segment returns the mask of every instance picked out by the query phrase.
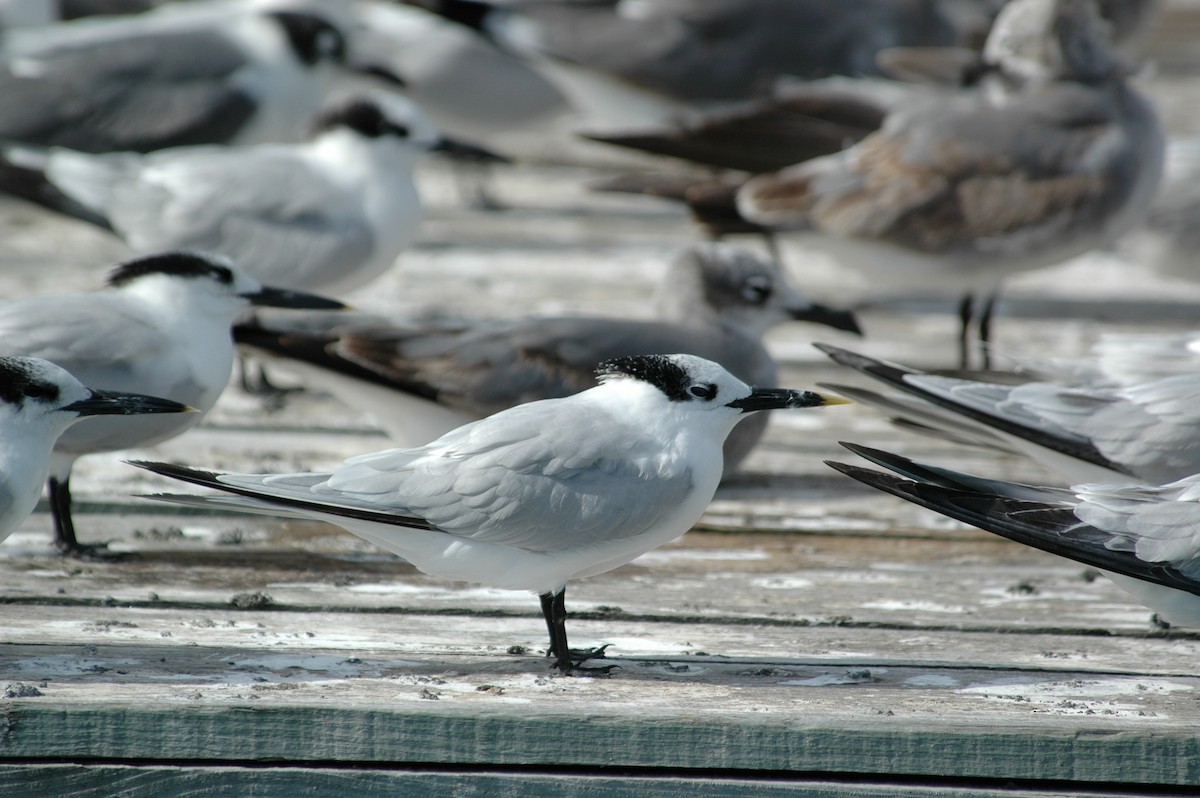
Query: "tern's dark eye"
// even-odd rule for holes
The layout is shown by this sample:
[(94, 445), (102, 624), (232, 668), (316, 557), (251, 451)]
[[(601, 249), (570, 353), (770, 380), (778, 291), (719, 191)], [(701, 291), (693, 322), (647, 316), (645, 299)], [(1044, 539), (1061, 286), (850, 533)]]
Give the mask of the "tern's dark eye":
[(748, 302), (755, 304), (763, 304), (771, 297), (773, 288), (769, 280), (761, 276), (752, 277), (746, 281), (742, 288), (742, 296)]
[(388, 123), (386, 126), (386, 130), (397, 137), (404, 138), (408, 138), (410, 135), (410, 130), (408, 126), (400, 123)]
[(695, 397), (706, 400), (713, 400), (716, 396), (718, 391), (716, 384), (698, 384), (690, 387), (689, 392)]

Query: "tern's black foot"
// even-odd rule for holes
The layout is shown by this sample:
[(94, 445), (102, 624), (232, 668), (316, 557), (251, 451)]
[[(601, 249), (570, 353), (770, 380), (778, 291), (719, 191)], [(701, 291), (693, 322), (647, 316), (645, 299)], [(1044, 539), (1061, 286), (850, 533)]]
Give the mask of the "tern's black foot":
[(1157, 613), (1153, 613), (1150, 618), (1151, 624), (1156, 628), (1162, 630), (1168, 630), (1172, 628), (1172, 624), (1163, 618)]
[(84, 544), (77, 542), (70, 542), (56, 541), (56, 546), (61, 556), (69, 558), (95, 562), (115, 562), (137, 558), (136, 554), (132, 552), (117, 552), (109, 550), (107, 543)]
[[(569, 649), (569, 655), (567, 660), (557, 659), (552, 667), (558, 668), (564, 675), (574, 676), (595, 677), (608, 676), (613, 669), (621, 667), (615, 664), (611, 665), (586, 667), (582, 664), (594, 659), (602, 659), (606, 656), (605, 652), (610, 644), (606, 644), (602, 646), (590, 649)], [(554, 652), (548, 651), (546, 656), (555, 656)]]
[(265, 367), (260, 364), (241, 360), (240, 365), (240, 387), (244, 393), (261, 398), (274, 409), (278, 409), (282, 407), (287, 396), (305, 390), (300, 386), (281, 386), (272, 381)]
[(588, 667), (580, 665), (574, 665), (567, 669), (561, 671), (564, 676), (580, 678), (606, 678), (610, 676), (612, 670), (620, 668), (619, 665), (613, 664), (604, 666)]

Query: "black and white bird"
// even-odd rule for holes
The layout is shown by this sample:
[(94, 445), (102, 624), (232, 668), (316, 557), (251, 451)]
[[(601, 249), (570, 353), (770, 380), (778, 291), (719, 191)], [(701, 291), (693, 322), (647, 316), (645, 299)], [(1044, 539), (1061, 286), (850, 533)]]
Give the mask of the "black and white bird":
[(0, 302), (0, 354), (34, 356), (53, 361), (93, 389), (141, 393), (182, 402), (201, 412), (133, 418), (92, 418), (80, 420), (58, 438), (51, 456), (48, 488), (58, 548), (75, 556), (96, 554), (96, 547), (78, 543), (71, 512), (70, 473), (76, 459), (87, 454), (152, 445), (180, 434), (196, 424), (211, 409), (229, 381), (235, 353), (229, 329), (235, 318), (253, 305), (339, 309), (342, 303), (312, 295), (267, 287), (243, 273), (224, 257), (199, 253), (177, 252), (139, 258), (119, 265), (109, 275), (106, 288), (95, 292), (42, 295)]
[(0, 139), (66, 147), (87, 152), (146, 151), (181, 145), (301, 140), (312, 116), (323, 106), (335, 75), (347, 65), (347, 39), (332, 19), (307, 7), (279, 3), (269, 9), (254, 3), (203, 0), (169, 4), (145, 14), (88, 18), (43, 27), (7, 31), (0, 52), (0, 96), (5, 97), (5, 112), (0, 117)]
[[(1177, 335), (1164, 339), (1139, 337), (1122, 346), (1119, 338), (1106, 341), (1107, 359), (1065, 364), (1059, 381), (1034, 377), (1005, 381), (974, 379), (930, 374), (825, 344), (815, 344), (835, 361), (876, 381), (884, 390), (829, 383), (829, 387), (863, 404), (879, 409), (904, 426), (961, 443), (1024, 454), (1069, 484), (1085, 482), (1126, 482), (1157, 485), (1200, 473), (1200, 378), (1193, 366), (1163, 372), (1163, 365), (1153, 366), (1153, 353), (1173, 364), (1187, 353)], [(1121, 366), (1127, 346), (1147, 354), (1133, 373)]]
[(416, 238), (421, 220), (421, 202), (412, 174), (419, 156), (431, 150), (461, 150), (470, 146), (442, 138), (414, 104), (399, 95), (349, 99), (321, 113), (309, 142), (231, 147), (216, 145), (171, 148), (150, 153), (89, 154), (62, 148), (43, 149), (19, 144), (0, 146), (0, 189), (112, 231), (140, 254), (182, 249), (212, 251), (230, 257), (252, 276), (271, 285), (341, 296), (379, 277)]
[(568, 397), (525, 403), (454, 430), (426, 446), (360, 455), (329, 472), (267, 475), (220, 473), (160, 463), (134, 463), (164, 475), (226, 492), (219, 495), (163, 497), (183, 503), (330, 521), (401, 557), (431, 576), (538, 593), (550, 637), (549, 653), (560, 671), (571, 672), (595, 652), (571, 653), (566, 637), (564, 600), (567, 581), (607, 572), (687, 532), (710, 502), (723, 471), (722, 443), (743, 415), (757, 411), (839, 404), (845, 400), (806, 391), (751, 388), (715, 363), (688, 354), (622, 357), (599, 366), (600, 385)]
[(940, 513), (1004, 537), (1097, 568), (1142, 603), (1173, 623), (1200, 627), (1200, 475), (1157, 486), (1130, 484), (1080, 484), (1068, 489), (1006, 482), (975, 476), (917, 462), (890, 453), (851, 444), (844, 444), (853, 452), (894, 473), (827, 461), (833, 468), (868, 485)]
[(63, 369), (43, 359), (26, 357), (0, 357), (0, 542), (13, 532), (33, 510), (47, 480), (51, 450), (59, 436), (72, 425), (84, 417), (104, 415), (134, 415), (189, 412), (193, 409), (177, 402), (137, 394), (91, 390)]
[(884, 285), (961, 295), (962, 355), (965, 365), (975, 295), (988, 297), (978, 315), (980, 340), (986, 365), (992, 307), (1000, 281), (1011, 274), (1055, 264), (1112, 241), (1144, 216), (1159, 179), (1165, 141), (1153, 105), (1127, 82), (1125, 69), (1091, 0), (1015, 0), (1003, 8), (988, 38), (978, 89), (952, 94), (940, 93), (902, 105), (888, 115), (881, 129), (845, 151), (755, 177), (736, 192), (740, 216), (767, 229), (817, 232), (807, 240)]
[[(594, 371), (599, 362), (628, 355), (685, 352), (716, 361), (748, 384), (769, 385), (776, 381), (776, 363), (762, 341), (767, 329), (793, 320), (822, 324), (856, 334), (860, 332), (853, 313), (812, 302), (788, 283), (778, 266), (743, 249), (721, 244), (696, 244), (682, 251), (670, 264), (658, 290), (654, 320), (581, 316), (520, 318), (469, 323), (423, 323), (358, 319), (352, 314), (320, 314), (308, 320), (289, 313), (275, 320), (263, 314), (234, 326), (234, 338), (241, 349), (281, 370), (294, 372), (310, 387), (327, 389), (346, 404), (370, 414), (399, 446), (421, 445), (458, 426), (523, 402), (569, 395), (594, 386)], [(736, 469), (763, 434), (768, 414), (762, 412), (739, 423), (725, 443), (726, 471)]]

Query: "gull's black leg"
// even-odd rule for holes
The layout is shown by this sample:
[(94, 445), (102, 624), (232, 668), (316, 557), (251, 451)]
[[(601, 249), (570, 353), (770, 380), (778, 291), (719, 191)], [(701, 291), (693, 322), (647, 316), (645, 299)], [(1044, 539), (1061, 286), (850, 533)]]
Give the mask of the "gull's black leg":
[(90, 544), (80, 544), (77, 539), (72, 517), (72, 501), (68, 477), (60, 481), (52, 476), (48, 481), (49, 502), (55, 530), (55, 538), (54, 543), (63, 556), (85, 559), (100, 560), (111, 560), (123, 558), (128, 555), (108, 552), (106, 543)]
[(969, 333), (974, 307), (974, 296), (970, 293), (966, 293), (960, 303), (958, 312), (960, 323), (959, 342), (960, 368), (966, 370), (969, 366)]
[(777, 237), (773, 231), (769, 230), (764, 230), (762, 234), (769, 256), (774, 263), (781, 268), (783, 268), (782, 254)]
[(999, 294), (999, 288), (987, 294), (978, 322), (979, 338), (979, 348), (982, 370), (989, 370), (991, 365), (990, 350), (991, 334), (993, 317)]
[(595, 649), (581, 650), (573, 650), (569, 648), (565, 626), (565, 588), (555, 593), (543, 593), (538, 595), (549, 634), (550, 644), (546, 655), (554, 657), (554, 666), (567, 675), (590, 675), (607, 674), (615, 665), (594, 668), (585, 668), (580, 665), (589, 659), (603, 656), (606, 645)]

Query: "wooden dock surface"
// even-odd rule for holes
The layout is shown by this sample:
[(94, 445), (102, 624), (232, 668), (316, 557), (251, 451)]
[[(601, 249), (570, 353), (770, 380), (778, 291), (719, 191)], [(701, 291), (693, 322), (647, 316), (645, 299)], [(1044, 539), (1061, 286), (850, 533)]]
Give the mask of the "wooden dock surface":
[[(389, 444), (366, 420), (317, 391), (293, 395), (278, 408), (232, 388), (201, 428), (153, 449), (84, 458), (73, 477), (81, 536), (136, 555), (118, 563), (67, 562), (53, 555), (44, 506), (0, 550), (0, 796), (558, 795), (993, 796), (1194, 794), (1200, 783), (1200, 630), (1157, 628), (1146, 610), (1093, 571), (956, 524), (861, 486), (826, 468), (822, 459), (854, 460), (836, 441), (857, 441), (969, 470), (1032, 481), (1051, 478), (1031, 464), (915, 437), (855, 405), (775, 417), (763, 442), (692, 533), (615, 571), (570, 585), (567, 598), (573, 644), (609, 644), (609, 678), (566, 678), (547, 668), (543, 625), (534, 596), (433, 580), (338, 529), (319, 524), (191, 511), (133, 497), (173, 487), (120, 461), (146, 457), (241, 470), (315, 469)], [(431, 164), (422, 177), (431, 210), (422, 241), (383, 281), (350, 299), (363, 310), (470, 316), (580, 312), (644, 317), (667, 259), (695, 236), (682, 212), (655, 201), (589, 194), (581, 186), (595, 173), (579, 167), (525, 167), (497, 175), (508, 211), (484, 214), (461, 206), (446, 168)], [(1193, 329), (1200, 285), (1169, 280), (1108, 252), (1013, 280), (998, 320), (999, 345), (1015, 355), (1078, 354), (1103, 330)], [(920, 366), (950, 365), (956, 321), (950, 299), (873, 295), (862, 279), (794, 243), (785, 250), (795, 283), (820, 301), (860, 305), (867, 339), (793, 324), (768, 338), (790, 388), (850, 379), (808, 345), (819, 339)], [(0, 288), (6, 296), (92, 286), (126, 250), (101, 233), (4, 200), (0, 220), (7, 250)]]

